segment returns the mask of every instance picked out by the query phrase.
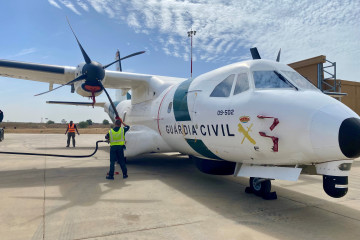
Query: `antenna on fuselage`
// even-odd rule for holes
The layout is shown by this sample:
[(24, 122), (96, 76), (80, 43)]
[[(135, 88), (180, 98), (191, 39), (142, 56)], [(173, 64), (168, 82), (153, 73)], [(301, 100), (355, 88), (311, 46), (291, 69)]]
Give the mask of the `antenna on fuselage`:
[(261, 59), (260, 55), (256, 47), (252, 48), (250, 48), (250, 50), (252, 57), (254, 60), (259, 59)]
[(280, 60), (281, 48), (280, 49), (278, 53), (276, 61), (279, 62), (280, 62)]

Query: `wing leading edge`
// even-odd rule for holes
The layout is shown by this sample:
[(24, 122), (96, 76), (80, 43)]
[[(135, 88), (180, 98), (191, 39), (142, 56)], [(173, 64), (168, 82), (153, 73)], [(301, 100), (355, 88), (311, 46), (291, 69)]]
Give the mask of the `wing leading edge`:
[(14, 61), (4, 60), (0, 60), (0, 76), (21, 79), (58, 84), (64, 84), (74, 78), (76, 68), (74, 67), (51, 65), (29, 63)]

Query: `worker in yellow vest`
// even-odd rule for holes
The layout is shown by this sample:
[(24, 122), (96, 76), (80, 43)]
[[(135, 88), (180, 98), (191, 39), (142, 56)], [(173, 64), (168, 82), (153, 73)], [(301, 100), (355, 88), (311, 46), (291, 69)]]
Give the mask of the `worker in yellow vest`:
[(70, 143), (70, 138), (72, 138), (73, 147), (75, 147), (75, 130), (79, 136), (80, 135), (76, 126), (73, 122), (74, 121), (70, 121), (70, 123), (68, 125), (67, 129), (65, 133), (65, 135), (68, 134), (67, 137), (68, 137), (67, 140), (67, 146), (65, 147), (69, 147)]
[[(115, 126), (114, 128), (109, 130), (109, 133), (104, 137), (109, 140), (110, 146), (110, 169), (108, 174), (105, 178), (109, 180), (114, 180), (114, 174), (115, 162), (119, 162), (123, 175), (124, 179), (128, 177), (127, 173), (127, 169), (124, 156), (125, 140), (125, 136), (126, 132), (131, 128), (120, 119), (119, 119), (115, 121)], [(123, 126), (125, 127), (121, 127), (121, 124), (125, 125)]]

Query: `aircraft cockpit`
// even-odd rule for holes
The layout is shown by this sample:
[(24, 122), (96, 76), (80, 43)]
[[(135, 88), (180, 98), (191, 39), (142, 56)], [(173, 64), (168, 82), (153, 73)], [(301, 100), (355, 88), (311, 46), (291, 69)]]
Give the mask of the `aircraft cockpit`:
[(295, 71), (283, 70), (278, 71), (276, 70), (260, 70), (251, 72), (253, 79), (253, 84), (250, 84), (251, 79), (249, 78), (248, 73), (231, 74), (214, 87), (209, 97), (228, 97), (232, 95), (236, 95), (251, 89), (251, 85), (255, 90), (278, 89), (308, 90), (320, 91), (316, 87), (305, 78)]

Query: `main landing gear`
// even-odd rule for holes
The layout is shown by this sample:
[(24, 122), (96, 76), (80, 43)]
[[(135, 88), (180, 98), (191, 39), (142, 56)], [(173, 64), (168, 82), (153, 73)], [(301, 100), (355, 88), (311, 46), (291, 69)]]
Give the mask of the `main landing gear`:
[(277, 195), (276, 192), (271, 192), (271, 183), (270, 179), (266, 179), (260, 178), (250, 177), (249, 184), (251, 186), (247, 187), (246, 186), (245, 192), (248, 193), (253, 193), (257, 196), (261, 197), (266, 200), (273, 200), (277, 199)]

